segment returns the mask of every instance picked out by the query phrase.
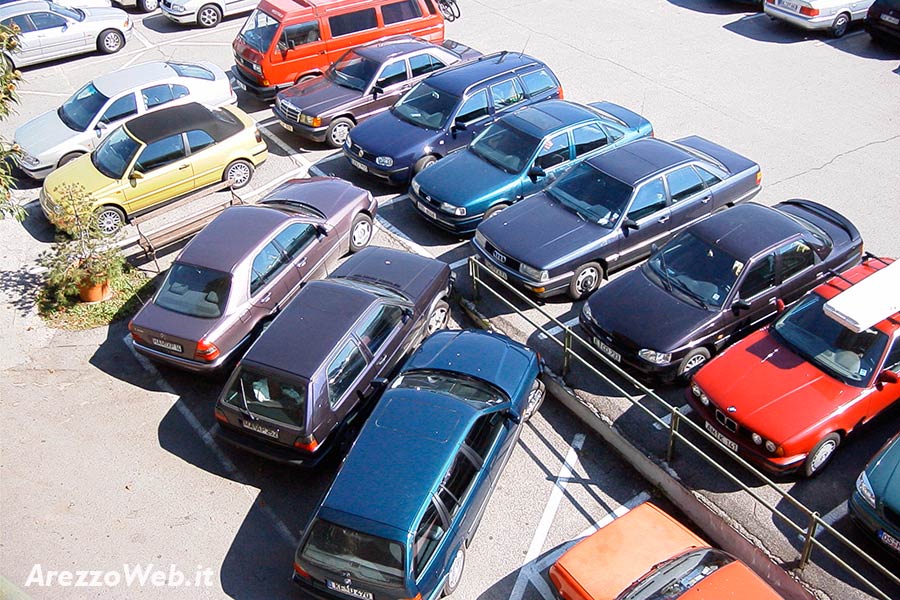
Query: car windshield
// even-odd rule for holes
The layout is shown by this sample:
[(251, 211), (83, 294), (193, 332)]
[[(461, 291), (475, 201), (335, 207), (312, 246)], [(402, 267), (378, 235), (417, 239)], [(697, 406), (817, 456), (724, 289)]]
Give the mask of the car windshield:
[(407, 389), (424, 390), (451, 396), (456, 398), (479, 409), (483, 407), (500, 403), (506, 400), (505, 394), (494, 386), (484, 381), (461, 374), (432, 370), (417, 370), (405, 372), (392, 383), (391, 389)]
[(71, 8), (50, 2), (48, 4), (50, 11), (57, 14), (80, 22), (85, 19), (85, 14), (81, 9)]
[(398, 101), (391, 110), (392, 114), (403, 120), (415, 125), (431, 129), (439, 129), (443, 127), (459, 102), (459, 97), (434, 88), (426, 82), (421, 82)]
[(266, 53), (271, 45), (279, 25), (279, 21), (260, 10), (256, 9), (250, 15), (239, 33), (239, 37), (249, 46), (261, 53)]
[(333, 277), (332, 281), (369, 292), (378, 296), (397, 300), (410, 301), (407, 297), (394, 287), (392, 283), (368, 276), (357, 274), (347, 277)]
[(564, 175), (548, 188), (548, 193), (565, 206), (589, 221), (594, 222), (607, 229), (612, 229), (626, 209), (633, 190), (631, 186), (599, 170), (588, 163), (582, 163)]
[(198, 266), (176, 262), (170, 269), (154, 300), (155, 305), (180, 314), (202, 318), (216, 318), (222, 315), (226, 306), (231, 284), (231, 274)]
[(870, 329), (857, 333), (845, 327), (825, 314), (823, 309), (826, 299), (814, 293), (804, 298), (778, 319), (771, 329), (777, 338), (794, 352), (840, 381), (856, 387), (864, 387), (876, 372), (888, 340), (885, 334), (875, 329)]
[(224, 402), (246, 413), (302, 429), (305, 425), (306, 419), (307, 386), (304, 382), (254, 370), (243, 364), (224, 396)]
[(492, 165), (508, 173), (520, 173), (531, 161), (540, 140), (515, 129), (501, 122), (491, 125), (469, 145), (470, 151)]
[(57, 114), (65, 125), (69, 128), (76, 131), (86, 131), (92, 121), (109, 99), (97, 90), (93, 82), (89, 82), (74, 94), (61, 106), (57, 110)]
[(618, 596), (615, 600), (675, 600), (680, 597), (719, 569), (733, 562), (733, 558), (719, 550), (707, 548), (688, 552), (655, 566), (644, 576), (623, 593)]
[(706, 241), (687, 231), (672, 240), (654, 254), (642, 268), (656, 284), (671, 292), (684, 296), (704, 308), (721, 307), (726, 300), (744, 266), (742, 262)]
[(327, 78), (340, 86), (356, 90), (363, 91), (376, 74), (381, 65), (376, 62), (362, 56), (351, 50), (344, 54), (342, 58), (326, 71)]
[(353, 582), (368, 582), (383, 586), (398, 588), (404, 588), (404, 546), (399, 542), (357, 531), (319, 518), (313, 523), (306, 541), (300, 552), (300, 557), (332, 573), (339, 574)]
[(95, 168), (106, 177), (113, 179), (121, 179), (132, 161), (140, 146), (138, 142), (129, 136), (123, 127), (119, 127), (106, 138), (91, 155), (91, 159)]

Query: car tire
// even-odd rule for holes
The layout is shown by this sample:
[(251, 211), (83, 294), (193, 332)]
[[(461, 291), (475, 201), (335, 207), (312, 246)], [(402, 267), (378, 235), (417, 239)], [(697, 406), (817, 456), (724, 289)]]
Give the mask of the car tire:
[(97, 39), (97, 46), (99, 51), (104, 54), (113, 54), (118, 52), (125, 46), (125, 39), (122, 33), (113, 29), (108, 29), (101, 32)]
[(223, 174), (223, 181), (232, 180), (232, 189), (240, 189), (246, 186), (252, 178), (254, 171), (254, 167), (249, 161), (242, 159), (238, 159), (229, 164), (226, 168)]
[(145, 13), (149, 13), (155, 11), (159, 6), (159, 0), (138, 0), (137, 3), (139, 10)]
[(326, 141), (329, 146), (334, 148), (338, 148), (342, 147), (349, 133), (355, 125), (351, 119), (344, 117), (339, 117), (332, 120), (326, 131)]
[(842, 37), (847, 31), (850, 25), (851, 19), (849, 14), (845, 13), (840, 13), (835, 18), (830, 28), (830, 32), (833, 37), (838, 38)]
[(501, 203), (493, 206), (488, 209), (485, 213), (482, 220), (486, 220), (494, 216), (498, 213), (507, 208), (508, 208), (509, 204)]
[(415, 164), (413, 170), (414, 174), (417, 174), (429, 167), (433, 165), (438, 160), (436, 156), (432, 155), (427, 155), (420, 158)]
[(314, 79), (320, 75), (314, 74), (307, 74), (297, 78), (294, 83), (297, 84), (297, 83), (301, 83)]
[(443, 587), (442, 596), (449, 596), (456, 590), (462, 578), (462, 574), (465, 564), (465, 547), (461, 546), (458, 550), (451, 564)]
[(222, 11), (216, 5), (210, 4), (205, 4), (197, 11), (197, 24), (203, 28), (213, 28), (221, 22), (222, 16)]
[(85, 153), (79, 152), (72, 152), (63, 156), (59, 161), (56, 168), (59, 168), (78, 158)]
[(426, 336), (434, 333), (442, 329), (446, 328), (449, 318), (450, 309), (449, 308), (449, 304), (445, 300), (440, 300), (434, 305), (429, 313), (426, 324)]
[(120, 230), (126, 221), (124, 212), (118, 207), (111, 205), (104, 205), (95, 212), (95, 217), (98, 227), (103, 234), (108, 236), (113, 235)]
[(803, 467), (805, 476), (809, 478), (813, 477), (821, 472), (830, 461), (841, 442), (841, 437), (837, 432), (832, 432), (822, 438), (816, 445), (808, 455)]
[(700, 347), (692, 350), (685, 356), (679, 364), (677, 371), (678, 377), (684, 380), (688, 379), (702, 367), (710, 358), (710, 353), (706, 348)]
[(542, 381), (538, 378), (536, 378), (531, 390), (530, 390), (525, 408), (522, 415), (522, 420), (526, 422), (530, 420), (538, 411), (542, 404), (546, 396), (546, 389)]
[(360, 212), (353, 219), (350, 229), (350, 236), (349, 249), (351, 253), (357, 252), (368, 246), (374, 232), (372, 219), (368, 214)]
[(574, 273), (570, 282), (568, 293), (571, 299), (578, 300), (588, 296), (598, 288), (604, 276), (604, 270), (602, 266), (594, 262), (589, 262), (577, 268)]

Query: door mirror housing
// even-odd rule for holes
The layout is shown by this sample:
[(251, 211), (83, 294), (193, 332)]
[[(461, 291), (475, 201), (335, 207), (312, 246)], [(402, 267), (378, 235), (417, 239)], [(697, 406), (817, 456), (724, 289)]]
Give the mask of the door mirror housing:
[(521, 423), (521, 416), (518, 412), (511, 408), (507, 412), (507, 416), (509, 420), (513, 423), (517, 425)]
[(731, 305), (732, 309), (736, 311), (745, 310), (751, 308), (749, 301), (741, 298), (737, 298)]
[(638, 230), (639, 226), (635, 220), (627, 217), (622, 221), (622, 228), (625, 230)]
[(891, 370), (885, 369), (879, 373), (876, 379), (876, 383), (881, 384), (897, 384), (900, 380), (900, 375), (896, 372)]
[(107, 128), (107, 124), (101, 121), (100, 120), (95, 127), (95, 133), (97, 137), (97, 138), (101, 138), (103, 134), (103, 133)]
[(536, 183), (537, 179), (547, 176), (543, 168), (537, 165), (534, 165), (528, 169), (527, 175), (533, 183)]
[(129, 179), (132, 180), (141, 180), (144, 178), (144, 174), (141, 172), (137, 170), (132, 170), (130, 174), (129, 175)]
[(378, 95), (384, 94), (384, 90), (381, 86), (377, 85), (373, 85), (371, 89), (372, 96), (373, 100), (377, 99)]
[(325, 224), (321, 223), (316, 225), (317, 235), (322, 236), (327, 236), (330, 232), (332, 228)]

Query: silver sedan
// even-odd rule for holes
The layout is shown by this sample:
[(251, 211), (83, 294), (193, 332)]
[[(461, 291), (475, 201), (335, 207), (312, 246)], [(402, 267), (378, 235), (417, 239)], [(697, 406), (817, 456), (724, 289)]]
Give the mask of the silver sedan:
[(833, 37), (841, 37), (846, 33), (852, 21), (859, 21), (864, 19), (868, 9), (875, 0), (766, 0), (764, 10), (771, 18), (785, 21), (795, 26), (809, 30), (828, 30)]

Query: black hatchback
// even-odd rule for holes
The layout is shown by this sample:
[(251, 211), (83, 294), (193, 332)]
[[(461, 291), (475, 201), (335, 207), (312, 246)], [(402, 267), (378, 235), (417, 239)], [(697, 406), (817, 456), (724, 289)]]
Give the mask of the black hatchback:
[(863, 26), (875, 42), (892, 42), (900, 45), (900, 0), (875, 0), (869, 8)]
[(446, 325), (449, 311), (446, 299), (452, 286), (450, 266), (440, 261), (392, 249), (368, 247), (342, 264), (328, 279), (309, 282), (253, 344), (231, 374), (214, 408), (218, 426), (213, 432), (222, 440), (263, 457), (297, 466), (314, 467), (337, 446), (342, 452), (349, 448), (387, 378), (424, 337)]
[(823, 205), (807, 200), (787, 200), (772, 208), (753, 203), (741, 205), (697, 222), (654, 253), (647, 263), (602, 287), (585, 302), (579, 321), (594, 346), (614, 362), (666, 381), (691, 375), (715, 353), (758, 328), (786, 304), (792, 303), (821, 281), (860, 262), (863, 244), (859, 232), (849, 220)]

